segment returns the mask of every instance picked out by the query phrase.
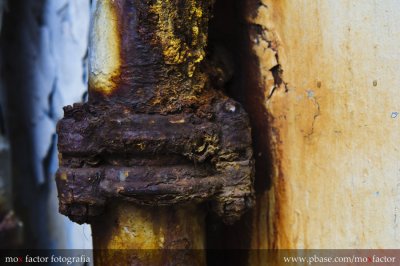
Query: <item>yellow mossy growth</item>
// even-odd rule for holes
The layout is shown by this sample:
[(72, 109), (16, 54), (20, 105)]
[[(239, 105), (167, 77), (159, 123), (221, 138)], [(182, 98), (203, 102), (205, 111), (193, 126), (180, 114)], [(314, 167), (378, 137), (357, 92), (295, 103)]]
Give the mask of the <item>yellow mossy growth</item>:
[[(156, 35), (161, 44), (165, 63), (173, 65), (187, 63), (187, 73), (189, 77), (193, 76), (197, 64), (202, 61), (205, 56), (204, 48), (206, 44), (207, 38), (204, 27), (202, 29), (202, 20), (207, 19), (203, 17), (202, 3), (198, 0), (190, 0), (186, 1), (185, 6), (178, 8), (175, 1), (163, 0), (157, 0), (155, 4), (150, 7), (150, 12), (158, 16)], [(190, 39), (190, 42), (185, 40), (183, 39)], [(180, 36), (176, 33), (179, 32)], [(183, 38), (184, 36), (189, 38)]]

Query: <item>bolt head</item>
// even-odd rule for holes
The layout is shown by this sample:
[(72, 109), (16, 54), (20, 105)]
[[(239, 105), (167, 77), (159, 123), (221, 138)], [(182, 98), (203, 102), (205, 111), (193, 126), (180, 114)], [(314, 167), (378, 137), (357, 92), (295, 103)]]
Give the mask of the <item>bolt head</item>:
[(224, 106), (224, 110), (229, 113), (236, 113), (236, 112), (238, 108), (235, 103), (229, 101), (227, 102), (226, 102)]

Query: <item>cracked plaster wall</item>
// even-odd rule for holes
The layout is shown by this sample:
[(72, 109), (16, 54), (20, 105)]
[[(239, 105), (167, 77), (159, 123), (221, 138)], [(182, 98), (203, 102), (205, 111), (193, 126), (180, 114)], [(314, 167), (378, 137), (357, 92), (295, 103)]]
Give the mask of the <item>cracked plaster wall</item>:
[[(400, 117), (396, 116), (400, 106), (400, 77), (398, 73), (400, 42), (398, 27), (400, 2), (394, 0), (378, 1), (373, 0), (357, 1), (333, 0), (322, 1), (300, 0), (263, 0), (248, 14), (247, 23), (257, 29), (250, 32), (252, 50), (259, 60), (259, 70), (262, 95), (260, 102), (266, 113), (269, 130), (272, 159), (272, 188), (259, 194), (257, 206), (253, 211), (251, 248), (400, 248), (400, 190), (399, 141)], [(251, 265), (263, 265), (255, 254)]]

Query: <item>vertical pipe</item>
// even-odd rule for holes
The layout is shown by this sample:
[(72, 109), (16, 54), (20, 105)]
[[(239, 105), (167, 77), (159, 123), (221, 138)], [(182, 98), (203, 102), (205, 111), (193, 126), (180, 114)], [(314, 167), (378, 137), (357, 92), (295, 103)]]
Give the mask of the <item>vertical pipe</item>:
[[(184, 105), (199, 104), (195, 95), (203, 90), (207, 78), (199, 69), (198, 65), (204, 59), (207, 40), (207, 30), (211, 1), (190, 0), (186, 1), (174, 1), (98, 0), (94, 11), (90, 38), (89, 103), (98, 105), (121, 104), (138, 112), (154, 113), (165, 113), (178, 110)], [(204, 212), (200, 207), (193, 205), (189, 206), (153, 207), (138, 206), (131, 203), (115, 202), (108, 206), (103, 216), (92, 222), (94, 252), (96, 265), (111, 265), (117, 262), (123, 265), (205, 265)]]
[(136, 111), (145, 112), (170, 112), (191, 104), (196, 104), (199, 94), (204, 92), (207, 75), (201, 71), (199, 66), (205, 56), (205, 48), (207, 44), (208, 23), (212, 1), (189, 0), (185, 1), (175, 0), (167, 1), (163, 0), (151, 1), (121, 0), (98, 0), (94, 11), (90, 38), (89, 61), (89, 103), (112, 103), (125, 104)]
[(152, 207), (136, 206), (130, 203), (123, 202), (119, 202), (109, 207), (106, 213), (106, 217), (99, 218), (100, 220), (92, 223), (93, 238), (95, 262), (96, 265), (115, 265), (115, 261), (123, 265), (205, 265), (205, 254), (204, 250), (205, 246), (204, 231), (204, 212), (199, 208), (194, 206), (178, 207), (160, 207), (156, 208)]
[(249, 123), (246, 112), (238, 103), (227, 97), (219, 90), (224, 84), (224, 70), (211, 60), (203, 61), (207, 44), (208, 22), (213, 1), (187, 0), (98, 0), (94, 12), (94, 17), (91, 30), (89, 92), (89, 102), (66, 107), (64, 118), (58, 122), (60, 162), (57, 178), (61, 212), (79, 223), (89, 222), (93, 225), (95, 260), (99, 266), (120, 263), (124, 265), (205, 265), (204, 240), (204, 211), (199, 203), (207, 201), (214, 211), (228, 223), (236, 221), (253, 203), (252, 179), (253, 175), (253, 161)]

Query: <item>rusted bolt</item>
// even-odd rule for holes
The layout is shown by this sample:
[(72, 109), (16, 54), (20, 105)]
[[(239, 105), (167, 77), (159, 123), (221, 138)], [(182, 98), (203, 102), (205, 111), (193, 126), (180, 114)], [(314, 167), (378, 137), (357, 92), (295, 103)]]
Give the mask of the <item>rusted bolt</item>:
[(213, 1), (188, 0), (180, 1), (98, 0), (91, 32), (89, 102), (65, 107), (63, 119), (59, 121), (57, 128), (59, 138), (60, 166), (56, 177), (60, 202), (60, 212), (79, 223), (90, 222), (103, 212), (108, 204), (121, 200), (139, 205), (162, 206), (211, 202), (214, 210), (228, 223), (235, 222), (253, 203), (253, 160), (249, 121), (244, 109), (236, 102), (214, 88), (206, 72), (211, 63), (206, 61), (207, 26)]
[(226, 112), (235, 113), (237, 108), (239, 108), (235, 105), (237, 104), (229, 101), (228, 100), (225, 104), (225, 110)]
[(57, 175), (60, 203), (60, 211), (78, 223), (89, 222), (91, 217), (100, 214), (106, 202), (115, 199), (121, 199), (147, 205), (168, 205), (192, 201), (197, 203), (207, 200), (214, 202), (214, 208), (228, 223), (236, 220), (252, 204), (252, 152), (250, 146), (250, 133), (246, 115), (243, 110), (236, 108), (231, 99), (220, 97), (207, 111), (212, 114), (212, 118), (205, 118), (192, 113), (178, 113), (165, 115), (157, 114), (138, 114), (122, 105), (106, 105), (76, 104), (72, 107), (65, 107), (65, 117), (58, 123), (59, 147), (61, 162)]

